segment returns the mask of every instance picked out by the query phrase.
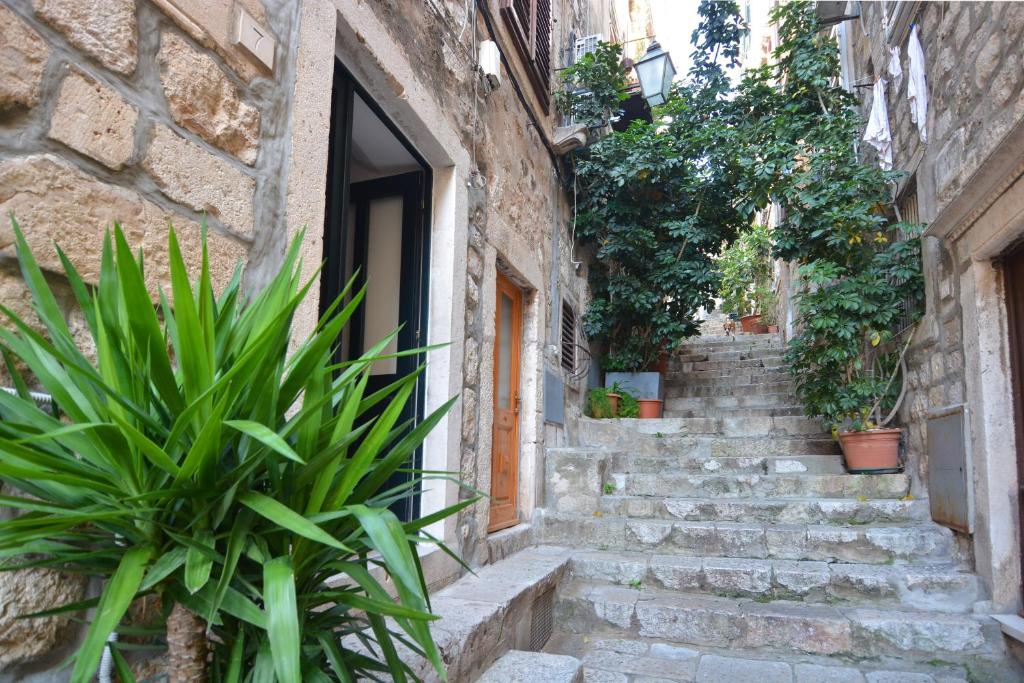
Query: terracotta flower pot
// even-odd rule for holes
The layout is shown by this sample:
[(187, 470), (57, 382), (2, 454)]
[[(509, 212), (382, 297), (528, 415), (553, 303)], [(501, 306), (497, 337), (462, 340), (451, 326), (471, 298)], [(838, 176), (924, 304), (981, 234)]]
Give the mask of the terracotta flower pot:
[(760, 314), (752, 314), (740, 317), (741, 330), (745, 333), (757, 333), (757, 328), (760, 323)]
[(768, 333), (774, 334), (779, 332), (779, 326), (777, 325), (768, 325), (767, 327)]
[(611, 406), (611, 415), (606, 417), (617, 417), (619, 413), (619, 409), (621, 397), (621, 395), (614, 393), (608, 393), (607, 397)]
[(847, 470), (851, 473), (892, 473), (900, 471), (898, 452), (901, 429), (895, 428), (840, 432), (838, 436), (842, 449)]
[(648, 367), (648, 371), (657, 372), (663, 375), (667, 374), (670, 355), (669, 351), (662, 351), (657, 360)]
[(639, 411), (639, 419), (654, 419), (661, 418), (663, 403), (661, 399), (638, 399)]

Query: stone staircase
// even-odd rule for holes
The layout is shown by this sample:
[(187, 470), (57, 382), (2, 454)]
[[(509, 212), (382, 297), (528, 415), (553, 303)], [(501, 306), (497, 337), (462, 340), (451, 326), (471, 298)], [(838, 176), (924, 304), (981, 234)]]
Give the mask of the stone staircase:
[(545, 504), (536, 529), (542, 544), (572, 548), (568, 577), (559, 585), (555, 606), (555, 633), (544, 650), (579, 657), (589, 683), (692, 682), (822, 683), (849, 682), (941, 683), (1024, 680), (1006, 661), (999, 626), (981, 612), (983, 596), (977, 579), (960, 560), (951, 531), (931, 522), (927, 501), (912, 499), (906, 474), (845, 475), (837, 444), (818, 424), (801, 416), (777, 335), (740, 335), (733, 337), (704, 336), (683, 347), (671, 360), (663, 420), (581, 420), (578, 446), (547, 450)]

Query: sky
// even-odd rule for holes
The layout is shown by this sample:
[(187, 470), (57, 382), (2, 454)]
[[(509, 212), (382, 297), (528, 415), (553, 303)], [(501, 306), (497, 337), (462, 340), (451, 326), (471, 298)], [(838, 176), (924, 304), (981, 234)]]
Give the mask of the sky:
[(690, 57), (693, 47), (690, 41), (690, 36), (699, 23), (697, 11), (699, 4), (698, 0), (651, 0), (654, 26), (657, 38), (663, 49), (669, 52), (677, 72), (677, 78), (683, 77), (689, 69)]

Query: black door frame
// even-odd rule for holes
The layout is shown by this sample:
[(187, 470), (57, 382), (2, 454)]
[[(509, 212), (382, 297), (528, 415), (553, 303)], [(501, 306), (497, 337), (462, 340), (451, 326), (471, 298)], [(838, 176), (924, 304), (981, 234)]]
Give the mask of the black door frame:
[[(392, 194), (401, 193), (405, 201), (419, 202), (419, 212), (403, 211), (403, 239), (402, 272), (396, 275), (413, 288), (413, 296), (402, 301), (400, 312), (404, 325), (398, 339), (399, 349), (415, 348), (427, 343), (432, 172), (427, 162), (341, 62), (336, 58), (332, 92), (323, 248), (324, 265), (320, 281), (320, 315), (346, 285), (347, 229), (356, 229), (355, 251), (366, 248), (366, 216), (356, 216), (356, 226), (347, 226), (354, 189), (374, 191), (371, 185), (390, 189)], [(351, 158), (353, 115), (356, 94), (361, 98), (422, 168), (418, 171), (353, 185), (351, 181)], [(425, 382), (421, 375), (404, 417), (420, 422), (424, 418)], [(413, 498), (392, 507), (404, 520), (419, 517), (420, 491)], [(362, 351), (362, 311), (353, 318), (350, 334), (350, 355)], [(426, 359), (421, 355), (399, 359), (399, 371), (411, 371)], [(417, 469), (422, 468), (422, 445), (415, 451), (412, 466)], [(411, 274), (412, 282), (406, 280)]]

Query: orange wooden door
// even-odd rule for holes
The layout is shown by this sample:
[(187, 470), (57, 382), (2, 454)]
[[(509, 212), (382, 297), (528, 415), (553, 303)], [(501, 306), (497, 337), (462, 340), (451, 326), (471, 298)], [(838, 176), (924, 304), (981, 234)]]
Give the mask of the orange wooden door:
[(493, 531), (518, 524), (517, 493), (518, 482), (520, 379), (520, 353), (522, 337), (522, 292), (507, 278), (498, 272), (497, 279), (493, 391), (493, 412), (490, 515), (488, 530)]

